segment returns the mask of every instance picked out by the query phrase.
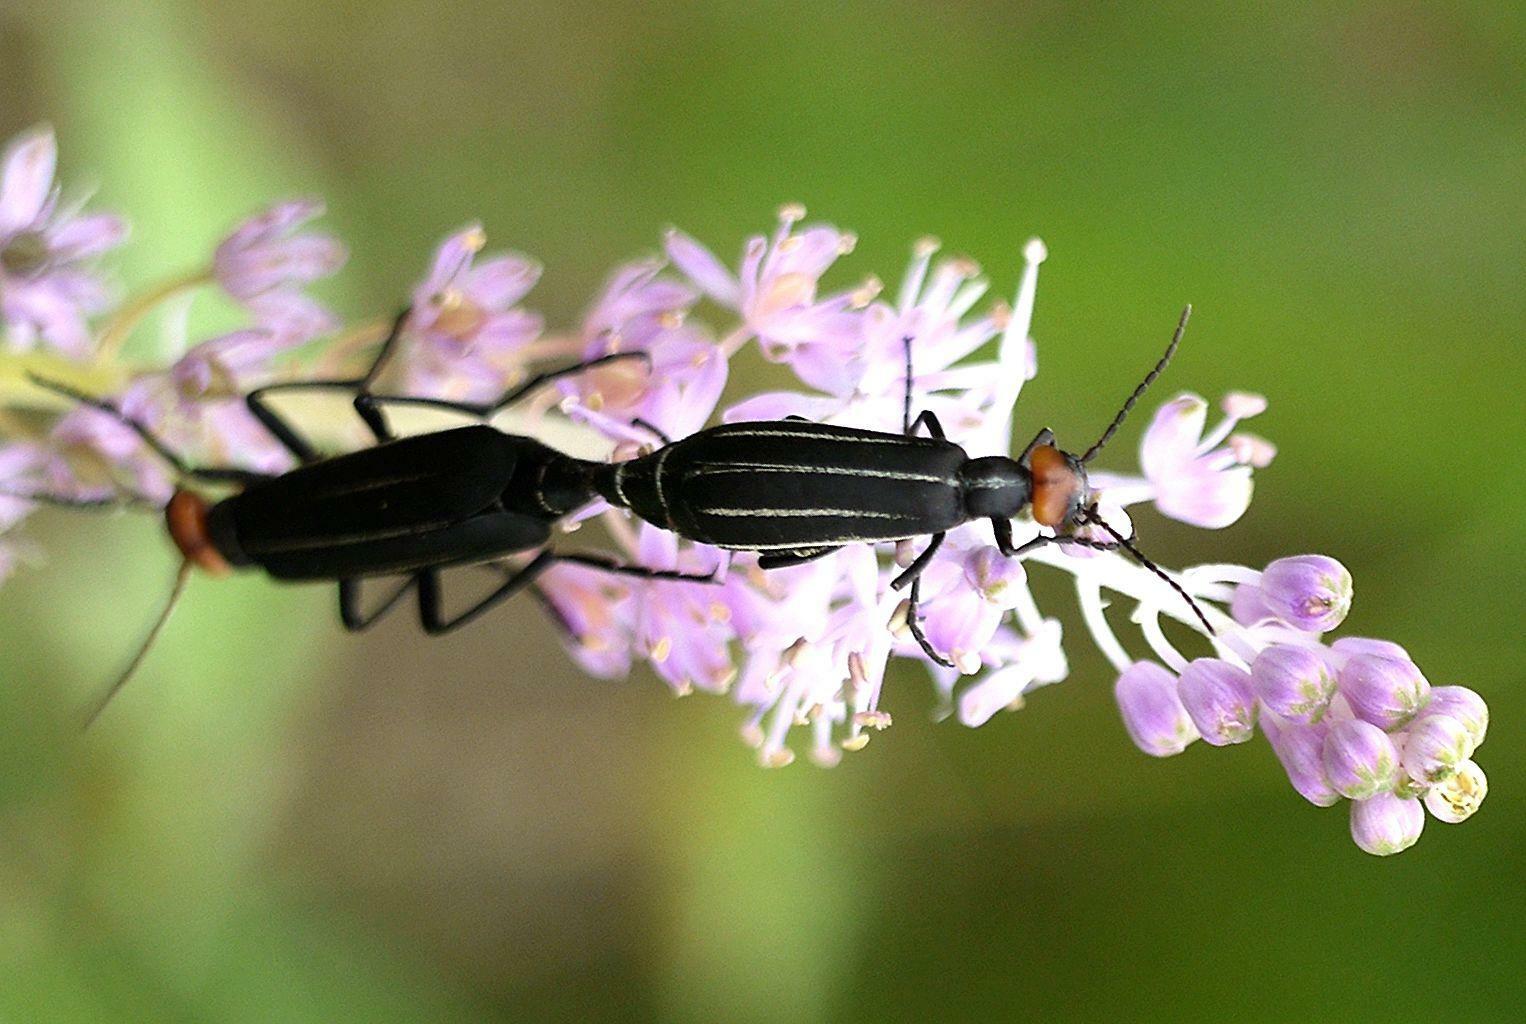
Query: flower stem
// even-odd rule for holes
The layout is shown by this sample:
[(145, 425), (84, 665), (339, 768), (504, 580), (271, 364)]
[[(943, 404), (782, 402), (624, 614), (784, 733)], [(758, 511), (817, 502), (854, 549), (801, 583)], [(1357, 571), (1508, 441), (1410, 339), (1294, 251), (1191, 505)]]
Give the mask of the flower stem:
[(98, 342), (97, 359), (104, 361), (113, 360), (133, 330), (155, 308), (172, 298), (208, 283), (214, 278), (211, 268), (207, 267), (165, 280), (156, 286), (128, 301), (106, 325), (102, 331)]

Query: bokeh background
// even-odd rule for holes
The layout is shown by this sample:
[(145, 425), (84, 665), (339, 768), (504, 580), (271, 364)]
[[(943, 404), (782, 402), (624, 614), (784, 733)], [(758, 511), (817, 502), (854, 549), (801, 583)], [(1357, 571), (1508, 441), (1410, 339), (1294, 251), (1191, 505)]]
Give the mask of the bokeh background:
[(0, 594), (0, 1021), (341, 1021), (1518, 1020), (1526, 973), (1526, 703), (1523, 693), (1523, 151), (1523, 20), (1508, 4), (678, 3), (195, 3), (7, 2), (0, 9), (0, 133), (48, 119), (59, 129), (66, 173), (136, 222), (121, 276), (136, 285), (195, 264), (228, 225), (269, 198), (318, 192), (355, 256), (328, 298), (357, 317), (394, 309), (443, 233), (480, 216), (494, 242), (538, 255), (549, 268), (532, 304), (568, 324), (616, 261), (653, 248), (670, 222), (731, 253), (786, 200), (862, 234), (842, 276), (898, 276), (911, 239), (928, 232), (981, 261), (1005, 293), (1030, 234), (1048, 241), (1035, 324), (1042, 368), (1019, 419), (1090, 437), (1152, 358), (1184, 300), (1198, 312), (1166, 388), (1264, 390), (1272, 409), (1257, 426), (1282, 448), (1245, 520), (1219, 534), (1146, 518), (1150, 550), (1168, 564), (1327, 551), (1354, 570), (1358, 596), (1347, 631), (1402, 641), (1435, 682), (1466, 682), (1490, 700), (1489, 802), (1465, 827), (1431, 823), (1416, 849), (1379, 861), (1350, 844), (1344, 811), (1312, 809), (1290, 790), (1264, 742), (1154, 762), (1130, 746), (1110, 701), (1111, 676), (1077, 629), (1071, 679), (977, 731), (930, 720), (930, 687), (908, 666), (887, 687), (896, 727), (837, 769), (760, 770), (735, 734), (740, 712), (717, 698), (672, 699), (651, 676), (601, 683), (576, 674), (529, 603), (444, 641), (425, 641), (404, 615), (362, 639), (339, 632), (328, 591), (199, 582), (139, 678), (86, 740), (72, 734), (73, 710), (121, 662), (173, 570), (171, 554), (151, 523), (42, 514), (30, 529), (51, 555)]

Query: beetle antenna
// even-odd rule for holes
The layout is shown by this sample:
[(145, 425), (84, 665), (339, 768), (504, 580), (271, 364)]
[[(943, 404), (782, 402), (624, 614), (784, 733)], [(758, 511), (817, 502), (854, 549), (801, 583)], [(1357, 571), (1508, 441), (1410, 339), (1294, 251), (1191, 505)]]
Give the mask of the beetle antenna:
[(1084, 522), (1097, 525), (1111, 535), (1118, 544), (1129, 552), (1139, 564), (1163, 580), (1189, 604), (1197, 618), (1202, 622), (1209, 636), (1216, 637), (1217, 633), (1196, 601), (1180, 584), (1143, 554), (1131, 541), (1113, 528), (1098, 515), (1088, 512), (1085, 517)]
[(162, 609), (124, 670), (120, 673), (105, 692), (90, 706), (85, 715), (82, 728), (87, 729), (94, 723), (112, 700), (139, 668), (170, 618), (188, 582), (193, 566), (191, 561), (185, 560), (180, 565), (169, 595)]
[(1090, 461), (1113, 437), (1137, 402), (1153, 382), (1160, 376), (1174, 355), (1184, 334), (1192, 309), (1190, 303), (1184, 309), (1170, 342), (1163, 355), (1128, 398), (1110, 424), (1096, 443), (1091, 446), (1079, 460), (1083, 464)]
[(44, 491), (18, 490), (0, 486), (0, 498), (30, 502), (51, 507), (79, 510), (107, 510), (132, 509), (159, 512), (163, 512), (163, 504), (135, 491), (123, 490), (118, 496), (99, 498), (86, 498)]

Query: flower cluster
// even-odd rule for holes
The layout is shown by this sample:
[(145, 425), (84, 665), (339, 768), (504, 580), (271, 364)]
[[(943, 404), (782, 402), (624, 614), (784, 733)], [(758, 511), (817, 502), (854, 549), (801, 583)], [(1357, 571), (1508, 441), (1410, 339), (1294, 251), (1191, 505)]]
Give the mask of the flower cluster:
[[(1038, 607), (1027, 577), (1038, 566), (1070, 575), (1085, 628), (1119, 672), (1115, 694), (1129, 735), (1146, 754), (1175, 755), (1199, 738), (1218, 746), (1245, 742), (1261, 727), (1300, 794), (1319, 806), (1350, 799), (1353, 837), (1364, 850), (1391, 854), (1415, 842), (1425, 815), (1458, 822), (1478, 808), (1486, 783), (1472, 756), (1488, 724), (1484, 701), (1464, 687), (1431, 687), (1399, 646), (1351, 637), (1322, 643), (1350, 606), (1351, 578), (1337, 562), (1317, 555), (1278, 560), (1261, 572), (1235, 565), (1204, 565), (1165, 576), (1115, 551), (1040, 544), (1019, 558), (1000, 555), (986, 522), (954, 529), (922, 575), (919, 615), (889, 582), (922, 548), (915, 540), (885, 551), (854, 544), (799, 566), (763, 572), (755, 556), (708, 549), (596, 503), (569, 517), (568, 529), (597, 520), (624, 561), (666, 571), (724, 569), (718, 584), (610, 575), (593, 565), (558, 562), (535, 585), (572, 655), (589, 673), (618, 677), (643, 662), (675, 692), (729, 693), (748, 710), (743, 735), (769, 767), (791, 762), (800, 732), (813, 760), (830, 766), (892, 722), (880, 699), (891, 658), (923, 661), (949, 714), (974, 727), (1068, 674), (1061, 621)], [(555, 333), (522, 304), (541, 268), (520, 254), (483, 255), (485, 233), (472, 224), (444, 240), (411, 297), (384, 381), (390, 392), (484, 402), (548, 366), (623, 352), (646, 353), (563, 378), (530, 402), (515, 429), (539, 429), (621, 460), (721, 421), (800, 418), (896, 433), (907, 389), (973, 457), (1008, 453), (1019, 392), (1038, 367), (1030, 331), (1043, 244), (1029, 242), (1013, 300), (987, 300), (988, 281), (969, 259), (940, 257), (936, 240), (919, 240), (893, 293), (869, 276), (833, 290), (822, 286), (856, 238), (787, 206), (771, 232), (748, 240), (735, 266), (676, 228), (665, 235), (662, 253), (618, 267), (575, 330)], [(0, 360), (43, 367), (59, 378), (103, 382), (125, 415), (161, 434), (190, 461), (280, 473), (290, 461), (241, 400), (250, 388), (315, 372), (368, 365), (392, 318), (344, 324), (305, 290), (343, 265), (344, 247), (307, 226), (322, 210), (313, 200), (276, 204), (233, 229), (200, 270), (117, 304), (96, 259), (126, 236), (123, 221), (58, 202), (53, 135), (38, 129), (11, 143), (0, 171)], [(0, 397), (35, 414), (0, 447), (0, 576), (24, 549), (14, 529), (43, 500), (161, 505), (176, 484), (175, 467), (114, 417), (24, 386)], [(1130, 507), (1148, 503), (1170, 518), (1207, 529), (1232, 525), (1249, 507), (1253, 473), (1276, 455), (1271, 443), (1237, 428), (1267, 406), (1258, 395), (1230, 393), (1211, 428), (1206, 399), (1186, 393), (1163, 404), (1142, 436), (1138, 473), (1092, 472), (1096, 517), (1126, 536)], [(189, 343), (169, 367), (132, 364), (130, 335), (149, 310), (213, 288), (245, 310), (248, 323), (230, 334)], [(721, 405), (733, 357), (749, 349), (788, 369), (799, 385)], [(1159, 661), (1135, 660), (1112, 628), (1105, 593), (1131, 601), (1139, 636)], [(1163, 617), (1197, 632), (1213, 656), (1189, 659), (1165, 636)], [(1016, 545), (1051, 533), (1026, 516), (1012, 523)], [(952, 665), (934, 664), (911, 635), (917, 626)]]

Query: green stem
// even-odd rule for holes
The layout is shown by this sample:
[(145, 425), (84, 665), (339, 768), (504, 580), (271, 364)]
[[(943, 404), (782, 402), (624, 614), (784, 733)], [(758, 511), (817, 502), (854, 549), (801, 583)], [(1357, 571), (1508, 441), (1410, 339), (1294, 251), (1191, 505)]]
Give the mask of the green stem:
[(97, 360), (108, 361), (115, 359), (129, 335), (144, 318), (158, 306), (176, 296), (208, 283), (214, 278), (211, 268), (203, 268), (165, 281), (128, 301), (105, 326), (100, 335), (97, 353)]

